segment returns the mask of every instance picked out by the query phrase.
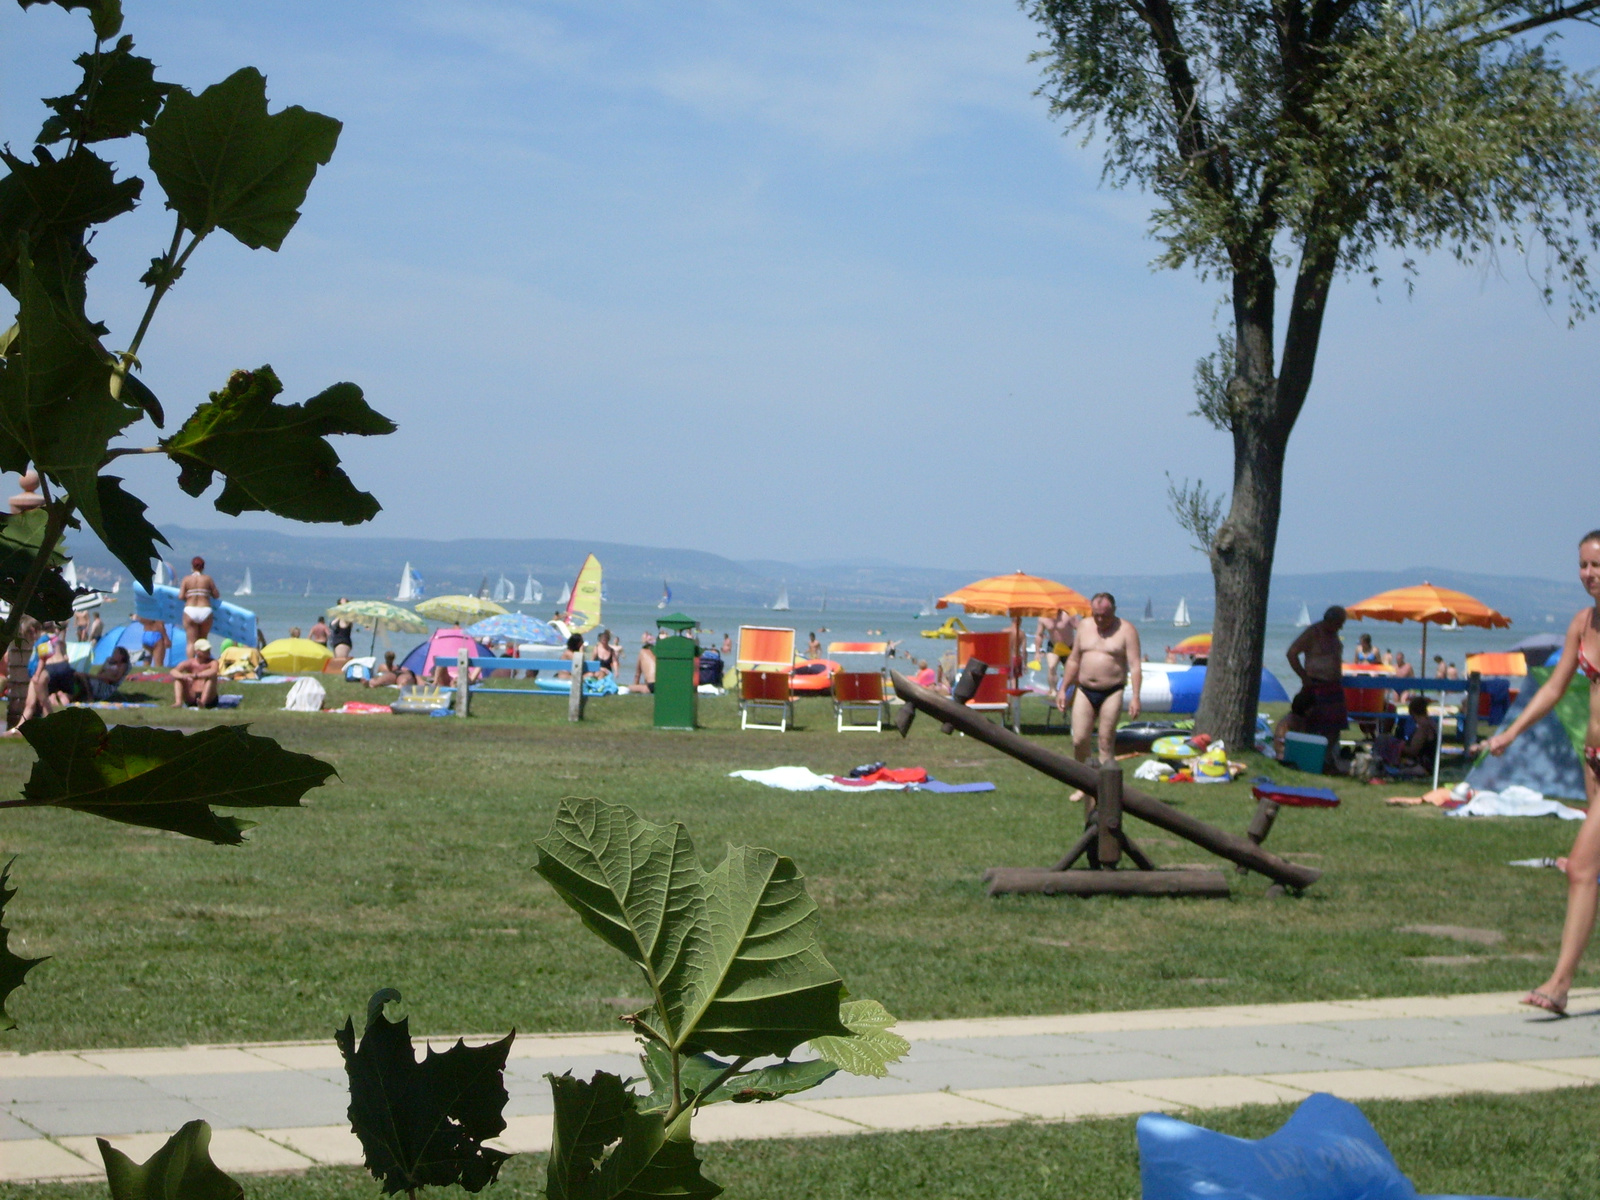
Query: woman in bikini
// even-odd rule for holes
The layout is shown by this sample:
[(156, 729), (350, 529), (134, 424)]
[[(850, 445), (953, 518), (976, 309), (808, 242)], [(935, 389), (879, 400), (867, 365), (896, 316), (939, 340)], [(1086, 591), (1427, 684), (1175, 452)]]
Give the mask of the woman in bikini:
[(1567, 909), (1557, 962), (1552, 975), (1521, 1002), (1564, 1017), (1568, 996), (1578, 964), (1593, 932), (1600, 893), (1600, 529), (1585, 535), (1579, 546), (1579, 579), (1595, 603), (1579, 612), (1569, 624), (1561, 656), (1544, 685), (1536, 692), (1519, 718), (1480, 745), (1498, 756), (1521, 734), (1544, 718), (1564, 695), (1576, 672), (1581, 672), (1589, 682), (1590, 709), (1584, 756), (1588, 814), (1579, 830), (1569, 857)]
[(183, 604), (183, 625), (186, 636), (186, 645), (192, 646), (196, 641), (208, 638), (213, 622), (212, 601), (220, 596), (217, 585), (211, 577), (204, 573), (205, 563), (203, 557), (195, 556), (192, 560), (192, 572), (181, 581), (179, 589)]

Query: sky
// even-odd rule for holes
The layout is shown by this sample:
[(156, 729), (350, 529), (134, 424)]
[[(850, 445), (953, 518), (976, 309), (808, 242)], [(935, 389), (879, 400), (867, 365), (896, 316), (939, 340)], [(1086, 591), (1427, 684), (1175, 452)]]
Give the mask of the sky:
[[(385, 506), (364, 532), (393, 537), (561, 537), (708, 550), (738, 559), (887, 561), (912, 565), (1131, 574), (1205, 568), (1166, 508), (1167, 476), (1227, 484), (1232, 443), (1191, 413), (1193, 363), (1215, 345), (1220, 290), (1188, 273), (1153, 269), (1146, 196), (1101, 185), (1099, 157), (1051, 119), (1039, 97), (1035, 29), (1010, 0), (765, 1), (457, 0), (453, 3), (127, 0), (127, 30), (165, 78), (197, 90), (248, 64), (264, 71), (273, 108), (296, 103), (341, 118), (344, 131), (281, 252), (249, 251), (220, 234), (202, 245), (143, 343), (143, 376), (178, 422), (235, 368), (271, 363), (294, 401), (350, 379), (401, 428), (389, 438), (335, 440), (351, 474)], [(1290, 572), (1444, 564), (1471, 571), (1567, 578), (1579, 534), (1600, 524), (1600, 505), (1582, 499), (1583, 449), (1600, 445), (1594, 378), (1600, 319), (1569, 327), (1519, 258), (1477, 268), (1426, 258), (1413, 288), (1342, 282), (1332, 298), (1312, 394), (1292, 439), (1276, 566)], [(71, 90), (88, 36), (84, 15), (0, 3), (0, 138), (25, 151), (44, 113), (37, 98)], [(137, 277), (171, 235), (153, 179), (142, 208), (98, 236), (90, 308), (125, 345), (145, 302)], [(219, 526), (232, 520), (177, 490), (169, 463), (135, 458), (127, 475), (158, 525)], [(121, 143), (121, 166), (149, 177), (135, 143)], [(293, 523), (253, 514), (250, 526), (295, 530)]]

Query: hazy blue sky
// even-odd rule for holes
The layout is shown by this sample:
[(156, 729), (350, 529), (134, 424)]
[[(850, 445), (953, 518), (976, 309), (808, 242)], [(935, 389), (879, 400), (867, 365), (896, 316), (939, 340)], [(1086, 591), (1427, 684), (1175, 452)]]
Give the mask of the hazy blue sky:
[[(469, 0), (441, 3), (128, 1), (128, 29), (169, 79), (198, 89), (249, 63), (267, 73), (272, 104), (300, 103), (342, 118), (345, 132), (282, 253), (249, 253), (220, 235), (199, 252), (145, 345), (145, 378), (179, 416), (236, 367), (272, 363), (295, 400), (349, 378), (402, 427), (393, 438), (339, 442), (350, 469), (387, 507), (370, 531), (393, 536), (563, 536), (702, 548), (742, 558), (879, 558), (922, 565), (1155, 573), (1203, 566), (1166, 511), (1164, 472), (1227, 482), (1230, 444), (1189, 412), (1193, 361), (1213, 345), (1218, 287), (1150, 268), (1143, 196), (1100, 188), (1098, 157), (1062, 135), (1035, 96), (1034, 30), (1009, 0), (764, 1)], [(1577, 535), (1600, 522), (1588, 477), (1600, 439), (1594, 380), (1600, 321), (1567, 328), (1564, 310), (1546, 310), (1522, 260), (1475, 269), (1428, 260), (1413, 294), (1351, 281), (1334, 295), (1314, 391), (1291, 448), (1278, 566), (1287, 571), (1445, 563), (1473, 570), (1566, 577)], [(37, 131), (40, 95), (69, 91), (88, 25), (82, 16), (0, 3), (0, 135), (21, 150)], [(143, 211), (102, 235), (92, 309), (124, 344), (144, 298), (134, 281), (171, 229), (152, 181)], [(225, 521), (147, 462), (133, 476), (158, 521), (197, 526)]]

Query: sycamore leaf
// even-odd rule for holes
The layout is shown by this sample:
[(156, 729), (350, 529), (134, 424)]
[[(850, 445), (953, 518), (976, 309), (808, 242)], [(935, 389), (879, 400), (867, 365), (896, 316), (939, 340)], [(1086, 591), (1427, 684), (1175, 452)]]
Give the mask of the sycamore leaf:
[(150, 166), (168, 197), (168, 207), (177, 211), (190, 231), (203, 236), (220, 227), (251, 248), (266, 247), (276, 251), (299, 217), (299, 210), (318, 167), (331, 159), (342, 125), (333, 118), (296, 106), (268, 115), (264, 75), (249, 66), (195, 95), (175, 85), (147, 136)]
[(83, 71), (83, 78), (74, 92), (43, 101), (56, 114), (47, 119), (36, 141), (46, 145), (72, 138), (84, 144), (127, 137), (147, 127), (154, 120), (171, 85), (155, 81), (152, 60), (132, 54), (133, 38), (125, 36), (112, 48), (82, 55), (75, 61)]
[(551, 832), (538, 842), (537, 870), (590, 928), (641, 968), (655, 1000), (653, 1008), (630, 1019), (646, 1035), (681, 1053), (703, 1051), (734, 1056), (787, 1056), (796, 1046), (820, 1036), (849, 1036), (839, 1017), (843, 981), (816, 944), (816, 908), (793, 861), (766, 850), (730, 846), (724, 860), (709, 872), (702, 869), (683, 825), (655, 826), (625, 807), (591, 799), (562, 801)]
[(165, 538), (145, 517), (146, 504), (123, 489), (121, 477), (101, 475), (94, 480), (98, 502), (90, 524), (105, 546), (133, 575), (147, 591), (152, 587), (152, 562), (159, 557), (155, 544), (169, 545)]
[(888, 1066), (903, 1057), (910, 1049), (909, 1041), (889, 1031), (896, 1019), (878, 1002), (869, 998), (845, 1001), (840, 1008), (840, 1020), (850, 1029), (850, 1036), (813, 1038), (809, 1044), (823, 1059), (852, 1074), (882, 1077), (886, 1075)]
[(302, 404), (281, 405), (273, 402), (283, 387), (269, 365), (252, 372), (235, 371), (222, 391), (215, 393), (161, 446), (180, 467), (179, 484), (190, 495), (200, 497), (220, 471), (226, 482), (215, 503), (218, 510), (235, 516), (245, 511), (265, 511), (300, 521), (357, 524), (374, 517), (381, 507), (371, 493), (359, 491), (338, 464), (340, 460), (326, 438), (335, 434), (381, 435), (395, 431), (396, 425), (367, 406), (356, 384), (339, 383)]
[[(32, 567), (49, 518), (41, 508), (0, 518), (0, 600), (13, 605), (20, 592), (20, 585)], [(67, 561), (58, 542), (49, 559), (49, 565), (39, 580), (24, 612), (42, 621), (70, 620), (74, 590), (67, 584), (59, 568)]]
[(66, 10), (84, 9), (88, 11), (97, 39), (103, 41), (113, 37), (121, 30), (123, 18), (121, 0), (19, 0), (20, 6), (25, 9), (36, 4), (53, 3)]
[[(810, 1089), (832, 1077), (840, 1068), (825, 1060), (785, 1061), (757, 1069), (737, 1072), (723, 1079), (733, 1064), (702, 1054), (684, 1056), (680, 1059), (679, 1082), (686, 1103), (691, 1097), (696, 1107), (724, 1101), (743, 1103), (772, 1100)], [(650, 1095), (640, 1100), (640, 1112), (667, 1112), (671, 1105), (672, 1091), (671, 1053), (658, 1042), (646, 1042), (641, 1057), (651, 1089)]]
[(106, 1170), (111, 1200), (243, 1200), (244, 1192), (241, 1186), (213, 1163), (209, 1155), (210, 1125), (202, 1119), (187, 1123), (144, 1163), (139, 1164), (101, 1138), (97, 1139)]
[(668, 1127), (659, 1112), (640, 1112), (638, 1098), (626, 1090), (620, 1077), (600, 1070), (587, 1082), (569, 1075), (548, 1075), (554, 1102), (554, 1130), (547, 1170), (547, 1200), (654, 1200), (661, 1197), (712, 1198), (724, 1190), (703, 1176), (690, 1133), (690, 1110), (685, 1110)]
[(350, 1089), (349, 1119), (363, 1147), (367, 1168), (388, 1195), (423, 1187), (456, 1184), (473, 1193), (493, 1182), (508, 1154), (482, 1145), (505, 1130), (503, 1110), (509, 1098), (502, 1077), (515, 1032), (487, 1046), (467, 1047), (462, 1040), (442, 1054), (429, 1048), (421, 1064), (416, 1060), (406, 1018), (391, 1023), (383, 1014), (384, 1003), (401, 998), (394, 989), (383, 989), (370, 1001), (366, 1027), (358, 1047), (352, 1020), (334, 1035), (344, 1058)]
[(68, 707), (22, 724), (21, 731), (38, 756), (23, 792), (22, 806), (50, 806), (67, 808), (131, 824), (169, 830), (220, 844), (238, 844), (253, 822), (213, 813), (210, 804), (233, 807), (298, 806), (303, 795), (332, 776), (335, 768), (308, 755), (288, 751), (269, 738), (249, 734), (245, 725), (218, 725), (190, 735), (176, 730), (121, 724), (109, 728), (94, 710)]
[(8, 943), (10, 932), (3, 924), (4, 909), (17, 892), (9, 884), (9, 873), (13, 860), (0, 869), (0, 1029), (15, 1029), (16, 1023), (5, 1008), (10, 995), (24, 983), (27, 973), (45, 958), (22, 958), (9, 949)]
[[(85, 237), (90, 226), (108, 221), (134, 208), (144, 186), (138, 178), (116, 181), (112, 165), (87, 148), (79, 147), (59, 161), (42, 148), (35, 149), (36, 162), (28, 162), (0, 149), (0, 157), (10, 172), (0, 179), (0, 281), (20, 303), (23, 299), (18, 260), (26, 251), (45, 291), (73, 312), (81, 314), (84, 302), (84, 276), (96, 261), (86, 248)], [(103, 328), (93, 327), (95, 334), (104, 334)]]

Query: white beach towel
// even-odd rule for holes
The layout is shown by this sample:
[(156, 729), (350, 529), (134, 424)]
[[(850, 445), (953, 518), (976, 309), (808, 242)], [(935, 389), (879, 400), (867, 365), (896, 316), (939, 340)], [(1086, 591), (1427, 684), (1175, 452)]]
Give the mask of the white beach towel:
[(1467, 803), (1455, 809), (1447, 811), (1445, 815), (1455, 817), (1492, 816), (1537, 817), (1554, 816), (1567, 820), (1583, 820), (1586, 815), (1584, 811), (1545, 798), (1541, 793), (1519, 785), (1512, 785), (1499, 792), (1483, 791), (1476, 792)]
[(762, 770), (743, 770), (731, 772), (730, 777), (744, 779), (782, 790), (799, 792), (819, 790), (861, 792), (879, 790), (903, 790), (909, 785), (884, 782), (855, 786), (841, 784), (828, 777), (799, 766), (781, 766)]

